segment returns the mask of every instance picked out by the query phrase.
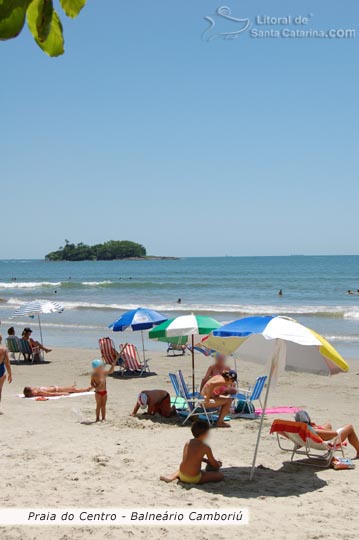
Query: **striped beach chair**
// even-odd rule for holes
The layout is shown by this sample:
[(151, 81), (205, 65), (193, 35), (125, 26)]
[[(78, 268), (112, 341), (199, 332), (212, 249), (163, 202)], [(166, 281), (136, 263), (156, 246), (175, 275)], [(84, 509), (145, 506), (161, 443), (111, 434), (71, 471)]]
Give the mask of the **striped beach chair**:
[[(271, 434), (276, 433), (279, 448), (284, 451), (291, 452), (291, 463), (302, 464), (315, 465), (319, 467), (328, 467), (331, 463), (335, 452), (340, 451), (344, 459), (343, 443), (342, 443), (339, 435), (331, 441), (324, 441), (315, 431), (311, 426), (303, 422), (299, 422), (277, 419), (273, 421), (270, 432)], [(290, 449), (282, 444), (284, 440), (290, 441), (293, 445)], [(304, 456), (308, 459), (293, 461), (296, 455)]]
[(109, 365), (118, 365), (120, 373), (123, 373), (124, 369), (123, 365), (123, 361), (121, 359), (121, 355), (122, 349), (120, 353), (116, 351), (115, 345), (112, 339), (108, 337), (103, 337), (98, 340), (101, 356), (104, 362)]
[(19, 348), (21, 353), (24, 357), (24, 359), (28, 358), (33, 363), (36, 358), (36, 356), (39, 360), (43, 361), (43, 357), (41, 351), (39, 347), (32, 348), (30, 342), (27, 340), (21, 338), (18, 341)]
[(138, 375), (141, 376), (146, 372), (150, 373), (150, 371), (147, 358), (141, 362), (136, 346), (132, 344), (127, 343), (123, 345), (120, 345), (121, 351), (121, 357), (124, 361), (126, 370)]
[[(8, 337), (6, 340), (6, 345), (12, 359), (15, 360), (19, 361), (22, 355), (19, 345), (19, 338), (15, 336), (13, 337)], [(17, 359), (16, 355), (18, 355)]]

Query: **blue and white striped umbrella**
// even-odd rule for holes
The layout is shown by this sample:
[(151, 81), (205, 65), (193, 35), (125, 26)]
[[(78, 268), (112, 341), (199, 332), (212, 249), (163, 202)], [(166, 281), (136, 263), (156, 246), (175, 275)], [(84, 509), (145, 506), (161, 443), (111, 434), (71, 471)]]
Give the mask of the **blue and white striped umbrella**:
[(140, 308), (127, 311), (118, 319), (109, 326), (114, 332), (130, 329), (133, 331), (141, 331), (142, 347), (144, 361), (145, 359), (145, 353), (143, 331), (151, 329), (155, 326), (167, 321), (167, 317), (156, 311), (150, 309), (138, 307)]
[(40, 335), (41, 339), (41, 343), (43, 343), (42, 332), (40, 317), (41, 314), (61, 313), (64, 309), (64, 306), (57, 302), (46, 300), (37, 299), (33, 301), (25, 302), (18, 307), (10, 318), (24, 317), (25, 316), (33, 318), (37, 316), (39, 324)]

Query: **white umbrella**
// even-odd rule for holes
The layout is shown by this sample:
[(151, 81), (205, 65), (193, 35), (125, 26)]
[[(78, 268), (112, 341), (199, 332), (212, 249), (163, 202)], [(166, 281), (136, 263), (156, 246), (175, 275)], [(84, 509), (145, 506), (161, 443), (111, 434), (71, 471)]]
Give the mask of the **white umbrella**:
[(286, 367), (290, 370), (302, 372), (332, 375), (349, 370), (349, 366), (336, 350), (320, 335), (294, 320), (279, 316), (269, 316), (267, 317), (251, 317), (239, 319), (216, 330), (203, 342), (209, 347), (223, 353), (229, 354), (238, 349), (241, 359), (252, 361), (264, 364), (270, 361), (270, 369), (267, 387), (250, 477), (252, 479), (254, 471), (270, 386), (278, 376), (278, 373)]
[(40, 316), (41, 314), (60, 313), (65, 309), (60, 303), (47, 300), (40, 300), (42, 299), (22, 303), (20, 307), (16, 309), (12, 316), (10, 317), (11, 319), (24, 316), (33, 317), (37, 316), (39, 325), (40, 336), (40, 340), (43, 345), (43, 341), (41, 323)]

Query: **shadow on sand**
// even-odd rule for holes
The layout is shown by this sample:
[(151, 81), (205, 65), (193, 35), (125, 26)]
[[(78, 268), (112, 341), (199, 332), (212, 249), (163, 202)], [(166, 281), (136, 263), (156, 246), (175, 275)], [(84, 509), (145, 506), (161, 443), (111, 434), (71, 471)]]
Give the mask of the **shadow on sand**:
[(24, 360), (18, 360), (10, 359), (10, 363), (11, 365), (20, 366), (29, 366), (31, 367), (35, 365), (35, 366), (46, 365), (51, 363), (51, 361), (46, 360), (35, 362)]
[(137, 379), (139, 380), (157, 376), (157, 372), (144, 372), (140, 377), (140, 373), (131, 372), (131, 371), (127, 372), (123, 374), (117, 371), (113, 373), (110, 377), (120, 380), (133, 379)]
[(249, 478), (251, 467), (224, 467), (222, 470), (225, 476), (225, 481), (216, 484), (188, 485), (178, 482), (178, 483), (184, 490), (195, 489), (221, 495), (228, 498), (237, 498), (246, 499), (259, 498), (264, 500), (267, 497), (279, 497), (298, 496), (307, 493), (323, 489), (328, 483), (317, 476), (318, 470), (313, 467), (305, 467), (285, 462), (280, 469), (276, 470), (271, 469), (260, 466), (256, 468), (254, 477), (252, 481)]

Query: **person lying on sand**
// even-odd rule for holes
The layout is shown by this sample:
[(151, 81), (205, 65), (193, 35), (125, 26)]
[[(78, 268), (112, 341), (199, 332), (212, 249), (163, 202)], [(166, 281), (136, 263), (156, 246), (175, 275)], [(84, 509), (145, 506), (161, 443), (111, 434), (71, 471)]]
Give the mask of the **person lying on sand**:
[[(192, 484), (200, 484), (223, 481), (224, 475), (219, 470), (222, 465), (221, 461), (215, 459), (211, 449), (206, 443), (209, 433), (210, 428), (208, 423), (201, 420), (196, 420), (192, 425), (191, 430), (194, 438), (188, 441), (185, 445), (183, 452), (183, 458), (178, 471), (168, 476), (161, 476), (160, 480), (167, 482), (171, 482), (177, 479), (185, 483)], [(202, 462), (207, 463), (207, 468), (205, 472), (201, 470)]]
[(324, 441), (331, 441), (339, 435), (341, 442), (348, 440), (349, 444), (353, 446), (356, 451), (356, 455), (354, 459), (359, 459), (359, 440), (354, 428), (351, 424), (344, 425), (344, 426), (334, 430), (331, 424), (327, 423), (322, 425), (317, 424), (311, 420), (309, 414), (305, 411), (297, 411), (295, 418), (296, 421), (308, 423), (315, 431)]
[(100, 422), (100, 412), (101, 414), (101, 420), (105, 422), (106, 416), (107, 392), (107, 381), (106, 383), (107, 376), (113, 373), (115, 368), (116, 363), (113, 363), (110, 368), (106, 370), (104, 366), (104, 362), (96, 358), (92, 363), (93, 372), (91, 379), (91, 388), (95, 388), (96, 408), (96, 422)]
[(173, 405), (172, 407), (169, 393), (163, 390), (143, 390), (138, 396), (136, 404), (130, 416), (136, 416), (139, 409), (147, 409), (147, 414), (153, 415), (157, 413), (166, 418), (176, 415), (176, 409)]
[(224, 422), (224, 418), (229, 412), (232, 401), (232, 394), (236, 393), (234, 385), (237, 380), (237, 374), (233, 369), (228, 371), (224, 371), (221, 375), (217, 375), (211, 378), (204, 386), (201, 392), (205, 399), (204, 403), (207, 408), (220, 407), (220, 412), (218, 420), (216, 424), (217, 427), (229, 427), (229, 424)]
[(205, 375), (201, 382), (200, 389), (201, 392), (203, 387), (213, 376), (220, 375), (225, 371), (230, 371), (230, 369), (226, 364), (226, 356), (222, 354), (218, 353), (215, 356), (215, 361), (213, 365), (209, 366)]
[(64, 387), (61, 386), (35, 387), (26, 386), (23, 390), (24, 398), (39, 397), (55, 397), (73, 394), (87, 392), (93, 388), (91, 386), (86, 388), (78, 389), (75, 384), (72, 386)]

